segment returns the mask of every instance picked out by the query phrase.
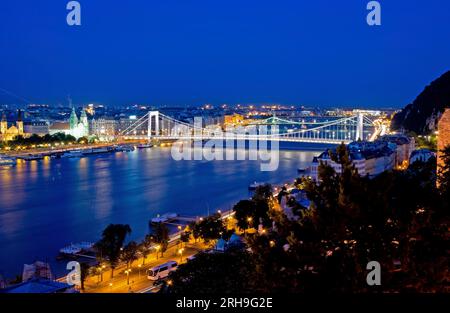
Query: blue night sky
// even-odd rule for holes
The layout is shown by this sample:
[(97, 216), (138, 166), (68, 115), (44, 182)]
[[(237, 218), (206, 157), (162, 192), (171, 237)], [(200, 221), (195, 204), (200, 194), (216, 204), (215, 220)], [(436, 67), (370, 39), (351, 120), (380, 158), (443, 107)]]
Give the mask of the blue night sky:
[(66, 0), (2, 0), (0, 4), (0, 94), (0, 103), (25, 103), (3, 92), (7, 90), (33, 102), (55, 104), (65, 102), (69, 92), (75, 103), (130, 104), (135, 103), (177, 105), (210, 103), (268, 103), (301, 104), (319, 106), (355, 106), (374, 107), (403, 106), (411, 101), (430, 82), (450, 68), (450, 0), (380, 0), (382, 7), (382, 26), (370, 28), (366, 23), (368, 0), (307, 0), (157, 0), (108, 1), (104, 0), (79, 0), (82, 8), (82, 25), (70, 27), (66, 24)]

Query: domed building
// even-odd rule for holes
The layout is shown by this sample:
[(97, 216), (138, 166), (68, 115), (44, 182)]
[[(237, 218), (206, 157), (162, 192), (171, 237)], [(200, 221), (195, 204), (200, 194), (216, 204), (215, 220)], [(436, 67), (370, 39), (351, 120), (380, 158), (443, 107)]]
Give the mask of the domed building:
[(24, 136), (24, 130), (21, 110), (19, 108), (18, 113), (18, 117), (16, 123), (8, 128), (8, 124), (5, 113), (3, 111), (2, 117), (0, 123), (0, 140), (3, 141), (10, 141), (15, 139), (18, 135)]

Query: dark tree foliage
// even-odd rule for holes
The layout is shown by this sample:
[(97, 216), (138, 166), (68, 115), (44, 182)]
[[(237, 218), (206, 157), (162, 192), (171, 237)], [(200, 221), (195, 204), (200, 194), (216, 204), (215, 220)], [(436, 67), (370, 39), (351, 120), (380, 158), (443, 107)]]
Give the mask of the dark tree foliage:
[[(245, 240), (249, 252), (219, 254), (207, 257), (208, 262), (203, 258), (196, 263), (181, 268), (174, 276), (173, 287), (168, 289), (173, 292), (186, 292), (192, 282), (200, 292), (218, 293), (230, 290), (235, 291), (238, 286), (246, 291), (269, 293), (286, 292), (399, 292), (403, 291), (422, 292), (439, 292), (448, 291), (449, 224), (448, 189), (450, 178), (450, 148), (444, 153), (445, 165), (439, 175), (440, 188), (436, 187), (435, 160), (431, 159), (426, 163), (415, 163), (404, 171), (387, 171), (372, 179), (360, 176), (350, 162), (345, 146), (341, 146), (331, 158), (342, 165), (340, 173), (336, 173), (331, 167), (324, 164), (319, 166), (319, 183), (303, 178), (301, 184), (312, 204), (310, 209), (298, 208), (297, 220), (289, 220), (280, 210), (268, 209), (269, 221), (274, 224), (263, 234), (247, 234)], [(240, 201), (234, 208), (239, 227), (245, 228), (248, 215), (257, 217), (255, 199)], [(366, 264), (371, 261), (379, 261), (382, 272), (382, 286), (368, 286), (366, 282)], [(260, 195), (258, 201), (264, 201), (269, 209), (274, 200), (268, 194), (266, 199)], [(229, 275), (228, 270), (233, 271), (234, 275)], [(240, 263), (245, 258), (245, 264)]]
[(202, 239), (206, 242), (208, 242), (212, 240), (216, 240), (222, 237), (226, 230), (224, 223), (222, 219), (220, 219), (220, 214), (215, 214), (205, 218), (198, 222), (194, 225), (194, 229), (196, 236)]
[(130, 268), (131, 263), (139, 258), (138, 257), (137, 252), (138, 254), (138, 244), (134, 241), (130, 241), (123, 249), (121, 256), (121, 259), (126, 262), (127, 266), (127, 269)]
[(140, 252), (143, 257), (143, 260), (142, 265), (144, 265), (147, 257), (151, 252), (151, 246), (154, 242), (154, 237), (149, 234), (147, 234), (144, 238), (144, 240), (140, 243), (138, 247), (138, 251)]
[(252, 258), (247, 251), (232, 250), (227, 253), (200, 253), (192, 260), (179, 266), (178, 270), (171, 273), (169, 278), (172, 282), (172, 286), (167, 290), (169, 293), (186, 294), (195, 294), (228, 293), (233, 294), (249, 293), (253, 291), (255, 287), (253, 282), (247, 278), (252, 277), (252, 272), (254, 267)]
[(272, 187), (267, 184), (262, 186), (257, 187), (253, 196), (251, 200), (242, 200), (237, 203), (233, 208), (237, 222), (238, 227), (244, 230), (251, 227), (257, 227), (260, 223), (264, 226), (270, 226), (272, 222), (271, 221), (269, 215), (269, 209), (268, 200), (272, 195)]
[(111, 268), (111, 277), (113, 277), (115, 267), (116, 267), (118, 262), (121, 255), (121, 249), (123, 246), (126, 236), (131, 233), (131, 229), (129, 225), (123, 224), (109, 224), (102, 233), (102, 237), (100, 241), (96, 243), (97, 253), (100, 254), (100, 258), (107, 258)]
[(169, 230), (166, 224), (162, 223), (163, 222), (155, 223), (151, 222), (149, 223), (150, 229), (150, 240), (156, 243), (161, 247), (158, 251), (158, 254), (160, 250), (162, 257), (164, 253), (167, 250), (169, 241)]
[(63, 142), (64, 143), (73, 143), (77, 142), (77, 139), (71, 135), (67, 135), (63, 133), (58, 133), (51, 135), (47, 134), (43, 136), (38, 136), (40, 135), (33, 134), (29, 137), (25, 138), (25, 137), (19, 135), (13, 140), (4, 144), (13, 148), (17, 146), (28, 146), (40, 144), (57, 143)]

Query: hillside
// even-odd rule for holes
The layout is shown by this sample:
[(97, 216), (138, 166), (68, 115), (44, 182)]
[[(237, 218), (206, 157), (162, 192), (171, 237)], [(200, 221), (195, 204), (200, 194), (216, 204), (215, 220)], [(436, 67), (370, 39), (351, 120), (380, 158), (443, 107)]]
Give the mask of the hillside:
[(446, 107), (450, 107), (450, 71), (448, 71), (436, 80), (435, 80), (422, 91), (413, 102), (407, 105), (407, 106), (394, 116), (391, 127), (392, 129), (397, 130), (414, 131), (415, 133), (423, 135), (428, 134), (434, 131), (441, 113), (443, 112)]

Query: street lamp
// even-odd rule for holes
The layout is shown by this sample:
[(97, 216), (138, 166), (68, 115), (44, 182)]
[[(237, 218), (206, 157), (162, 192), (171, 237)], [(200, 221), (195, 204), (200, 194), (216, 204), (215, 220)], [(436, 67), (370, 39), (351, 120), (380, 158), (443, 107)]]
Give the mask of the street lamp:
[(155, 246), (156, 254), (156, 259), (158, 259), (158, 252), (160, 248), (160, 245), (156, 245), (158, 246)]
[(141, 270), (142, 264), (140, 264), (138, 265), (139, 271), (139, 280), (141, 277)]
[(184, 249), (182, 248), (178, 250), (178, 252), (180, 255), (180, 264), (182, 261), (183, 253)]
[(129, 270), (125, 270), (125, 272), (127, 275), (127, 285), (129, 285), (129, 274), (131, 273), (131, 269), (127, 269)]
[[(247, 228), (249, 229), (251, 227), (252, 217), (249, 217), (247, 218), (248, 226)], [(245, 234), (245, 229), (244, 232)]]
[(100, 269), (100, 281), (103, 281), (103, 271), (106, 267), (103, 263), (99, 269)]

